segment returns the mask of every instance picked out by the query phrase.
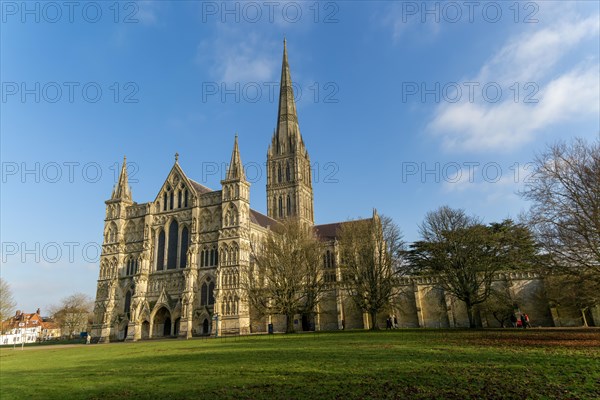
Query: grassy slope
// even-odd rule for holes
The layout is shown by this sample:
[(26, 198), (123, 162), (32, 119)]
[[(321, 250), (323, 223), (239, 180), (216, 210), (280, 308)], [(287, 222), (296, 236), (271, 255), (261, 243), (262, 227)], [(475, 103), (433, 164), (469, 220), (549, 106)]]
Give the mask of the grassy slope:
[(482, 331), (399, 330), (391, 332), (347, 332), (181, 341), (175, 340), (83, 346), (72, 348), (47, 348), (22, 351), (2, 348), (0, 362), (0, 387), (2, 400), (18, 398), (177, 399), (185, 398), (278, 399), (305, 398), (309, 399), (420, 398), (464, 399), (469, 398), (600, 398), (600, 330), (579, 331), (537, 330), (520, 331), (514, 330)]

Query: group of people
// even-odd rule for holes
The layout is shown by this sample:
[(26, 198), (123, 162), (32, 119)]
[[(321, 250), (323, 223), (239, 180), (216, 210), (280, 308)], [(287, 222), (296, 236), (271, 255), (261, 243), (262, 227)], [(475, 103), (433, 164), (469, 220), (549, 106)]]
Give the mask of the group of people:
[(529, 316), (525, 313), (521, 313), (519, 318), (515, 313), (513, 313), (510, 318), (511, 323), (514, 328), (521, 328), (525, 329), (527, 328), (531, 328)]
[(398, 321), (396, 316), (391, 316), (386, 319), (386, 329), (394, 329), (398, 328)]

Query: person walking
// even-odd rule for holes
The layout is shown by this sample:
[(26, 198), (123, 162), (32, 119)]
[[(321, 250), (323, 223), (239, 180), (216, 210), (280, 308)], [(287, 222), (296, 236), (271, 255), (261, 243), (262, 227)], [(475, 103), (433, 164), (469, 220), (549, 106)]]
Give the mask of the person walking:
[(525, 325), (527, 328), (531, 328), (530, 322), (528, 314), (525, 314)]
[(522, 313), (520, 317), (521, 323), (521, 325), (523, 329), (526, 329), (527, 325), (527, 321), (524, 313)]
[(510, 321), (512, 325), (513, 328), (517, 328), (517, 318), (515, 314), (516, 313), (512, 313), (510, 317)]

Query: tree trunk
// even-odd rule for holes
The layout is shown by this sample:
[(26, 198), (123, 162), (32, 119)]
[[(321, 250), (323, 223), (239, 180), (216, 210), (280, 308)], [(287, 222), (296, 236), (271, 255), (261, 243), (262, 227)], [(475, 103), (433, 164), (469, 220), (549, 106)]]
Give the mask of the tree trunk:
[(378, 330), (377, 317), (377, 313), (376, 311), (372, 311), (370, 312), (371, 326), (371, 330)]
[(585, 328), (589, 327), (586, 316), (585, 313), (586, 315), (587, 308), (586, 308), (579, 310), (581, 311), (582, 319)]
[(294, 333), (294, 325), (293, 321), (294, 315), (286, 314), (286, 333)]
[(469, 321), (469, 328), (473, 329), (477, 327), (476, 324), (474, 314), (474, 308), (472, 304), (469, 303), (471, 302), (465, 302)]

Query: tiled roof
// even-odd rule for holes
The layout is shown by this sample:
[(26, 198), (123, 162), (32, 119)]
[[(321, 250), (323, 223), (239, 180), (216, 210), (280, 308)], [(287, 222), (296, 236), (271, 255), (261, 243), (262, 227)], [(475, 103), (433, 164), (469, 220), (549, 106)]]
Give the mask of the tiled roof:
[(277, 221), (255, 210), (251, 209), (250, 212), (250, 216), (251, 222), (252, 222), (265, 228), (267, 228), (276, 224), (277, 224)]
[(19, 323), (27, 323), (27, 327), (33, 327), (41, 325), (42, 321), (41, 317), (36, 313), (21, 313), (14, 316), (2, 322), (2, 329), (10, 329), (19, 327)]
[[(343, 224), (351, 223), (356, 221), (345, 221), (343, 222), (336, 222), (327, 224), (315, 225), (314, 229), (316, 233), (319, 238), (324, 239), (330, 240), (335, 239), (339, 236), (339, 231)], [(366, 219), (358, 220), (357, 221), (367, 220), (371, 220), (371, 218)]]
[(337, 222), (333, 223), (318, 225), (314, 225), (314, 229), (318, 237), (324, 239), (333, 239), (337, 237), (338, 231), (342, 225), (342, 222)]
[(191, 179), (189, 179), (192, 185), (198, 194), (203, 194), (208, 193), (213, 191), (213, 190)]

